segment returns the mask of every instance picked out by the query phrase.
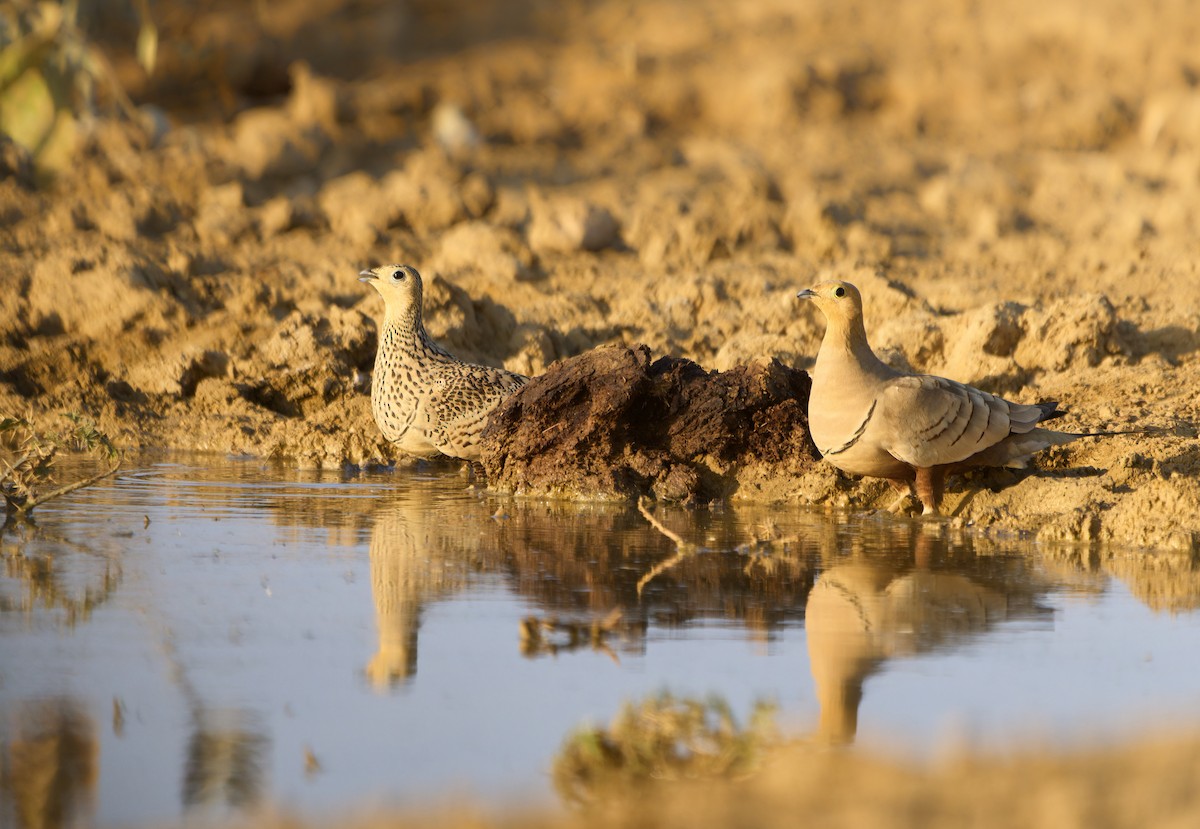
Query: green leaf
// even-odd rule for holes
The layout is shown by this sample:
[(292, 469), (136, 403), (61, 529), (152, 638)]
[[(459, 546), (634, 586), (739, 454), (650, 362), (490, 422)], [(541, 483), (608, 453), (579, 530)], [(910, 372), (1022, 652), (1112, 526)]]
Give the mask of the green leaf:
[(12, 140), (32, 153), (36, 152), (50, 134), (55, 124), (56, 108), (52, 93), (41, 72), (30, 68), (18, 77), (0, 93), (0, 131), (8, 135)]
[(136, 46), (136, 52), (138, 61), (148, 75), (153, 73), (155, 68), (157, 55), (158, 37), (157, 29), (151, 21), (144, 20), (139, 30)]

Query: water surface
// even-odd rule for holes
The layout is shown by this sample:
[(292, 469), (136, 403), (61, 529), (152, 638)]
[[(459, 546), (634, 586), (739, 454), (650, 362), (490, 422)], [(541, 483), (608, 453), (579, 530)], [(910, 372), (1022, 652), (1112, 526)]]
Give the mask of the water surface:
[[(1003, 746), (1023, 735), (1064, 742), (1110, 737), (1193, 717), (1200, 690), (1200, 597), (1173, 595), (1167, 610), (1136, 565), (1102, 566), (1085, 555), (1056, 558), (973, 539), (940, 525), (871, 516), (831, 516), (795, 508), (661, 509), (658, 518), (699, 549), (681, 552), (632, 508), (514, 501), (473, 490), (454, 471), (383, 471), (345, 476), (285, 472), (252, 461), (199, 466), (155, 461), (38, 509), (39, 535), (23, 542), (7, 537), (0, 590), (0, 749), (6, 774), (0, 821), (20, 825), (57, 807), (103, 826), (195, 819), (279, 806), (305, 814), (436, 801), (465, 791), (485, 805), (554, 799), (547, 771), (563, 739), (582, 722), (607, 723), (623, 702), (666, 689), (679, 696), (721, 695), (744, 720), (757, 700), (773, 700), (788, 736), (928, 753), (952, 738)], [(601, 638), (587, 635), (593, 623), (608, 618), (611, 627)]]

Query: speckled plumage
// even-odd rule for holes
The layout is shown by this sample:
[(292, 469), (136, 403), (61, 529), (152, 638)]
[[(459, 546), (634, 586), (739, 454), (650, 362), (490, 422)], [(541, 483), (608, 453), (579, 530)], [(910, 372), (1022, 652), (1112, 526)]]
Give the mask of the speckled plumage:
[(371, 395), (373, 416), (384, 437), (410, 456), (429, 457), (441, 454), (473, 461), (479, 460), (479, 437), (492, 410), (527, 382), (528, 378), (505, 370), (467, 363), (457, 359), (429, 337), (422, 320), (422, 279), (414, 268), (404, 265), (388, 265), (361, 272), (360, 279), (377, 289), (385, 301), (385, 315), (380, 331)]

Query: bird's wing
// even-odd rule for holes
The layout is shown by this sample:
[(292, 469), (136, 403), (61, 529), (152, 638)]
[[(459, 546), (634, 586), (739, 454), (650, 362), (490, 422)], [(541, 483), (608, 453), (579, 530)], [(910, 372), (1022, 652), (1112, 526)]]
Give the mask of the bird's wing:
[(1023, 434), (1032, 429), (1045, 414), (1039, 406), (1015, 404), (970, 386), (936, 376), (919, 375), (901, 377), (887, 383), (878, 395), (873, 439), (896, 458), (915, 467), (928, 467), (961, 462), (1007, 438), (1011, 434)]
[(430, 395), (426, 408), (430, 412), (437, 412), (440, 421), (430, 437), (434, 443), (445, 454), (456, 455), (455, 449), (461, 449), (464, 443), (473, 444), (492, 410), (501, 402), (528, 382), (528, 378), (505, 370), (483, 366), (461, 364), (456, 371), (446, 373)]

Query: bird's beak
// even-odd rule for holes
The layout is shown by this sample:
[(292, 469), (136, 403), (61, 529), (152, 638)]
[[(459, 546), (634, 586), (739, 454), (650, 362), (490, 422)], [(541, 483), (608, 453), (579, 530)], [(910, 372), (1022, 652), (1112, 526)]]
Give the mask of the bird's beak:
[(797, 294), (797, 298), (802, 299), (809, 299), (813, 298), (817, 296), (815, 292), (810, 289), (804, 289)]
[(359, 281), (364, 282), (373, 282), (378, 278), (373, 271), (368, 269), (360, 271), (359, 277)]

